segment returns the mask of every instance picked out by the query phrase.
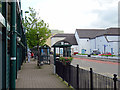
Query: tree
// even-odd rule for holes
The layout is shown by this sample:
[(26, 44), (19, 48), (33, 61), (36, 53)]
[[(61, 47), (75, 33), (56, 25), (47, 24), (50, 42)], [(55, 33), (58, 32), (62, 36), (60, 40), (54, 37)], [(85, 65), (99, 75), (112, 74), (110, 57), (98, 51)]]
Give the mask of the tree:
[(29, 47), (29, 48), (33, 48), (33, 47), (38, 45), (39, 46), (43, 46), (48, 38), (50, 37), (51, 33), (52, 32), (48, 29), (49, 25), (48, 24), (44, 22), (45, 21), (40, 18), (41, 17), (36, 17), (40, 14), (36, 12), (35, 9), (29, 7), (29, 16), (27, 16), (29, 17), (25, 16), (25, 21), (23, 21), (23, 25), (24, 25), (27, 31), (26, 32), (27, 43)]

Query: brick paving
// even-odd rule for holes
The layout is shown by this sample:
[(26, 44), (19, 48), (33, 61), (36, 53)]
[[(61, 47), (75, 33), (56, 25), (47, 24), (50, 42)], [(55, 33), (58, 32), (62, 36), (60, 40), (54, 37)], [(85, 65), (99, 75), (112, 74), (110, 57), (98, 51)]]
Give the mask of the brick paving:
[(56, 75), (53, 74), (53, 65), (45, 65), (41, 66), (41, 69), (38, 69), (37, 64), (37, 62), (35, 61), (30, 61), (32, 62), (28, 63), (27, 62), (23, 64), (22, 68), (18, 73), (18, 77), (16, 81), (16, 88), (68, 88), (63, 82), (63, 81), (59, 79)]

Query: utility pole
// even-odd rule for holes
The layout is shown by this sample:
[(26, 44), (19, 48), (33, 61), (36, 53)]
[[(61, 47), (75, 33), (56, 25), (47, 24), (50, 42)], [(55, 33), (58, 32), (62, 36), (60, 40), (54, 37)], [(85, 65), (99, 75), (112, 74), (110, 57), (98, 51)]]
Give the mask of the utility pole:
[(10, 90), (15, 90), (16, 82), (15, 84), (16, 76), (16, 0), (13, 0), (13, 2), (11, 2), (11, 29), (10, 40), (11, 38), (10, 43)]

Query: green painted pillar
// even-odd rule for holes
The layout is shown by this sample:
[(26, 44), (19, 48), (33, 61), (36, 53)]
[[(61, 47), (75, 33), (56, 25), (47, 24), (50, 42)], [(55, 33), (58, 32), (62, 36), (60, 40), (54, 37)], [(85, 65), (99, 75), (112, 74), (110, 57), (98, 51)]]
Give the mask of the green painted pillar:
[[(20, 69), (20, 59), (21, 59), (20, 54), (21, 52), (20, 52), (20, 45), (19, 44), (17, 44), (17, 63), (16, 63), (17, 64), (17, 72)], [(20, 14), (19, 13), (17, 18), (19, 19), (17, 20), (17, 31), (20, 34), (20, 31), (21, 31), (21, 19), (20, 19), (20, 16), (19, 16)], [(19, 35), (16, 35), (21, 38)], [(16, 78), (18, 78), (16, 77)], [(16, 76), (17, 76), (17, 75)]]
[(67, 58), (68, 56), (69, 58), (69, 47), (66, 47)]
[(54, 47), (54, 65), (56, 65), (56, 47)]
[(71, 47), (68, 47), (68, 57), (71, 57)]
[(63, 57), (65, 57), (65, 48), (63, 46)]
[(11, 31), (10, 40), (11, 38), (10, 43), (10, 90), (14, 90), (16, 85), (15, 81), (16, 79), (16, 0), (13, 0), (13, 2), (11, 2)]
[[(2, 89), (6, 89), (6, 69), (7, 65), (6, 67), (7, 53), (7, 29), (8, 28), (4, 27), (2, 29)], [(5, 23), (7, 27), (7, 19), (6, 21), (7, 16), (6, 9), (7, 11), (6, 2), (2, 2), (2, 15), (4, 16), (5, 20), (6, 23)]]
[(71, 58), (71, 47), (69, 47), (70, 56)]
[(54, 74), (56, 74), (56, 47), (54, 47)]

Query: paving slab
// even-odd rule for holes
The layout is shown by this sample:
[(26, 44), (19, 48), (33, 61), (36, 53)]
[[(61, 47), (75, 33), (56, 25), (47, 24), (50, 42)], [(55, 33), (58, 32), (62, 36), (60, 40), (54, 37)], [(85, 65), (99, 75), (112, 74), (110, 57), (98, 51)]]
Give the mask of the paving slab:
[(67, 84), (62, 83), (64, 82), (58, 78), (58, 76), (53, 74), (53, 67), (52, 63), (51, 65), (45, 65), (41, 66), (40, 70), (37, 66), (37, 61), (32, 61), (29, 63), (27, 62), (23, 64), (22, 68), (18, 73), (18, 77), (16, 81), (16, 88), (69, 88), (65, 85)]

